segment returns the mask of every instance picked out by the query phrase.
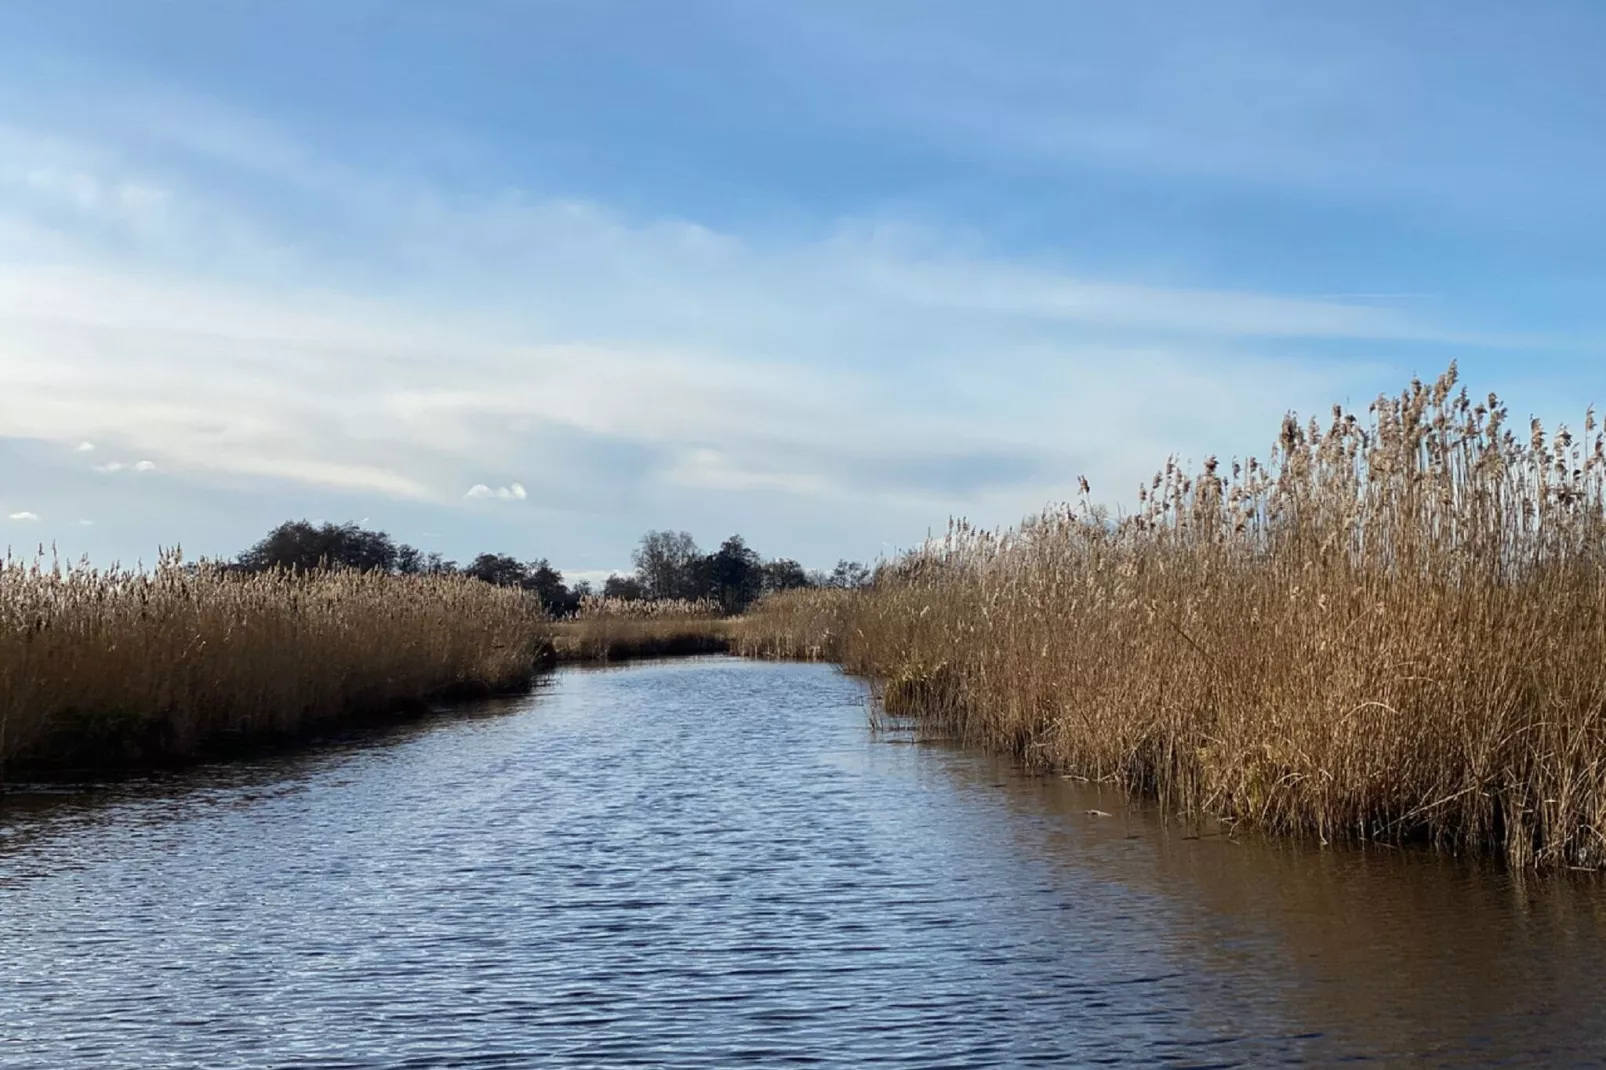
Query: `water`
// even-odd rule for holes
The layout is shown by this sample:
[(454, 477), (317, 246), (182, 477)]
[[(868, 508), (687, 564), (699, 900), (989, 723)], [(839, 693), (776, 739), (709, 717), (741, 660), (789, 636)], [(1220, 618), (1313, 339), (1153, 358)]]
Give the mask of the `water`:
[(1025, 777), (984, 756), (870, 733), (863, 687), (827, 668), (706, 659), (605, 671), (565, 671), (537, 695), (275, 758), (58, 795), (12, 796), (0, 812), (0, 1062), (8, 1067), (859, 1066), (980, 1067), (1066, 1063), (1223, 1066), (1371, 1059), (1451, 1066), (1491, 1063), (1595, 1064), (1605, 1052), (1606, 889), (1589, 877), (1526, 881), (1422, 853), (1242, 843), (1162, 824), (1154, 811), (1064, 780)]

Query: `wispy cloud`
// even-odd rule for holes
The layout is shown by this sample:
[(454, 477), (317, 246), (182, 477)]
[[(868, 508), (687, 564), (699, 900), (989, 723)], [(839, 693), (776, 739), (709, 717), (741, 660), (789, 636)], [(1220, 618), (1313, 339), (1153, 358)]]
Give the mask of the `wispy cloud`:
[[(1021, 264), (960, 249), (928, 227), (847, 224), (791, 247), (765, 248), (680, 220), (633, 224), (594, 205), (508, 197), (468, 202), (415, 192), (410, 198), (331, 182), (321, 188), (349, 213), (401, 275), (444, 288), (429, 307), (338, 287), (242, 286), (124, 266), (86, 245), (73, 268), (0, 268), (0, 366), (11, 387), (0, 400), (0, 433), (49, 439), (88, 432), (149, 454), (152, 460), (103, 462), (101, 473), (163, 469), (201, 479), (260, 480), (444, 503), (467, 482), (470, 498), (517, 499), (513, 488), (463, 480), (463, 473), (490, 465), (559, 471), (555, 450), (578, 469), (563, 494), (602, 477), (718, 491), (761, 489), (806, 496), (872, 493), (863, 475), (896, 448), (928, 453), (880, 470), (907, 472), (906, 492), (952, 505), (964, 479), (942, 469), (980, 471), (978, 456), (1033, 450), (1036, 462), (1008, 467), (1025, 493), (1051, 492), (1067, 456), (1097, 469), (1097, 454), (1115, 452), (1051, 418), (1023, 417), (1041, 397), (1109, 396), (1148, 360), (1182, 368), (1205, 361), (1220, 382), (1257, 380), (1271, 359), (1254, 347), (1295, 338), (1475, 342), (1395, 309), (1354, 302), (1092, 280), (1047, 264)], [(1174, 377), (1133, 384), (1156, 420), (1193, 403)], [(227, 211), (201, 191), (170, 189), (164, 210), (215, 217)], [(1287, 384), (1278, 407), (1334, 374), (1276, 363)], [(1010, 371), (978, 392), (972, 381), (981, 367)], [(297, 241), (264, 244), (264, 260), (278, 262)], [(95, 188), (149, 185), (138, 178), (101, 178)], [(630, 469), (586, 473), (585, 458)], [(1140, 350), (1151, 356), (1112, 364), (1111, 353)], [(266, 229), (251, 219), (227, 230), (236, 235)], [(439, 375), (439, 353), (453, 355), (451, 378)], [(314, 280), (320, 266), (309, 257), (297, 275)], [(1268, 393), (1248, 383), (1245, 406)], [(1031, 398), (1003, 398), (1004, 382)], [(542, 476), (541, 501), (557, 491)]]
[(10, 513), (7, 518), (14, 521), (32, 522), (42, 519), (37, 513), (27, 510)]
[(81, 441), (75, 448), (75, 452), (85, 453), (92, 452), (95, 448), (93, 443), (86, 441)]
[[(1013, 258), (927, 224), (845, 220), (786, 242), (757, 242), (678, 218), (630, 219), (596, 204), (513, 193), (483, 198), (365, 178), (280, 145), (247, 161), (260, 181), (314, 199), (331, 225), (314, 229), (190, 173), (148, 173), (138, 158), (11, 132), (22, 161), (0, 166), (0, 221), (39, 237), (37, 261), (0, 264), (0, 433), (149, 458), (94, 465), (102, 475), (160, 470), (168, 483), (381, 497), (462, 510), (467, 502), (537, 502), (545, 508), (599, 510), (623, 500), (718, 503), (737, 493), (751, 500), (866, 512), (908, 505), (925, 518), (957, 510), (1006, 518), (1067, 492), (1078, 472), (1124, 487), (1170, 450), (1254, 448), (1287, 405), (1315, 405), (1360, 377), (1356, 365), (1301, 359), (1293, 344), (1375, 339), (1413, 345), (1501, 343), (1423, 318), (1397, 305), (1096, 277), (1067, 263)], [(237, 142), (202, 140), (186, 152), (243, 151)], [(491, 472), (521, 473), (521, 482), (479, 482)]]

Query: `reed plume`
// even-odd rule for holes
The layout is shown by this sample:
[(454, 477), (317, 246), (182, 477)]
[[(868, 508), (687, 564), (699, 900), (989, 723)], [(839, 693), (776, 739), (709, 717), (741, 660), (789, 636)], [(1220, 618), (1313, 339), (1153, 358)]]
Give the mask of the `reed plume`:
[(583, 600), (576, 617), (556, 625), (556, 653), (562, 660), (605, 661), (631, 658), (723, 652), (730, 648), (728, 622), (721, 617), (718, 605), (709, 599), (688, 600), (684, 599), (630, 600), (590, 595)]
[(1173, 460), (1142, 489), (1136, 514), (1114, 515), (1083, 497), (998, 533), (955, 522), (944, 536), (883, 570), (874, 590), (815, 618), (812, 635), (800, 634), (801, 601), (767, 600), (743, 624), (747, 650), (788, 654), (817, 645), (851, 669), (883, 678), (887, 704), (932, 729), (1012, 752), (1027, 762), (1158, 795), (1168, 809), (1276, 832), (1389, 841), (1424, 840), (1453, 851), (1493, 849), (1517, 865), (1606, 867), (1606, 448), (1592, 411), (1578, 434), (1533, 423), (1518, 435), (1498, 398), (1471, 399), (1452, 368), (1434, 383), (1416, 382), (1358, 415), (1336, 407), (1324, 422), (1286, 417), (1267, 463), (1208, 460), (1191, 472)]
[(340, 718), (375, 713), (460, 690), (505, 690), (527, 684), (549, 639), (549, 626), (533, 596), (459, 577), (273, 571), (245, 575), (212, 566), (192, 566), (168, 554), (153, 571), (107, 570), (7, 558), (0, 570), (0, 762), (11, 768), (115, 764), (187, 755), (217, 741), (298, 732)]

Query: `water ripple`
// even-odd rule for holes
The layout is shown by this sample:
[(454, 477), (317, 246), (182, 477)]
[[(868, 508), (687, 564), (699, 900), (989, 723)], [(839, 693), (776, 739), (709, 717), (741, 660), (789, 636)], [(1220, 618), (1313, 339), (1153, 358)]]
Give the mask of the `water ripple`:
[(1592, 884), (1530, 887), (1439, 859), (1189, 839), (1151, 812), (1067, 782), (1020, 777), (996, 761), (934, 746), (890, 746), (867, 730), (863, 687), (828, 669), (708, 659), (606, 672), (567, 671), (533, 698), (388, 732), (359, 733), (309, 753), (49, 796), (8, 798), (0, 826), (0, 1066), (270, 1067), (777, 1066), (944, 1067), (1155, 1064), (1200, 1067), (1365, 1059), (1451, 1065), (1505, 1060), (1592, 1061), (1606, 1046), (1593, 1009), (1601, 998), (1602, 896)]

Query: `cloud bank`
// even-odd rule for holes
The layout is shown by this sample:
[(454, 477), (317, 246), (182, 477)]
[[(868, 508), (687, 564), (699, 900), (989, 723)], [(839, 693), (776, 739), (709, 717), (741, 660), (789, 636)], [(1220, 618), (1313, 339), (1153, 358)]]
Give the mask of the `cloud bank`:
[[(1064, 262), (1006, 256), (941, 228), (894, 218), (844, 219), (786, 240), (757, 240), (674, 217), (633, 218), (596, 203), (516, 192), (466, 194), (352, 171), (271, 136), (263, 147), (207, 132), (204, 121), (183, 130), (181, 150), (207, 166), (175, 169), (147, 145), (181, 137), (169, 127), (145, 129), (143, 151), (103, 139), (0, 126), (0, 233), (10, 238), (0, 272), (0, 435), (118, 458), (86, 467), (102, 475), (153, 473), (140, 493), (177, 496), (185, 487), (310, 497), (358, 515), (383, 501), (447, 513), (493, 503), (529, 503), (529, 517), (620, 515), (619, 544), (643, 515), (677, 526), (676, 513), (744, 525), (743, 513), (767, 512), (776, 528), (803, 514), (836, 516), (882, 541), (911, 542), (955, 512), (998, 523), (1070, 494), (1080, 474), (1117, 500), (1169, 454), (1259, 450), (1287, 405), (1317, 408), (1377, 372), (1350, 348), (1379, 341), (1436, 354), (1451, 346), (1506, 345), (1375, 303), (1095, 277)], [(312, 221), (210, 175), (232, 174), (318, 209)]]

